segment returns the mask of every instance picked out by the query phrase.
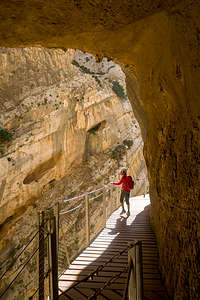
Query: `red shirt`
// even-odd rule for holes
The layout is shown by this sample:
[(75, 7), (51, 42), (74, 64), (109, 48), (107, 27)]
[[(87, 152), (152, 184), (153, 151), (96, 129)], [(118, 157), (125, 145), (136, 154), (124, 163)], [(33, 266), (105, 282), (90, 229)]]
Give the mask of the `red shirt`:
[(127, 176), (123, 175), (120, 181), (118, 182), (113, 182), (114, 185), (121, 185), (122, 183), (122, 191), (130, 191), (130, 190), (127, 183)]

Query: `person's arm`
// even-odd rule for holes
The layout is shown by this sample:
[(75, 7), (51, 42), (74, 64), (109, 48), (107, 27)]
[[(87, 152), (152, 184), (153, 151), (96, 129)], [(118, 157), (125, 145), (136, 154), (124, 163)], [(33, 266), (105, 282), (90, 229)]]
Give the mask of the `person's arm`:
[(122, 177), (121, 180), (118, 182), (111, 182), (111, 184), (116, 185), (121, 185), (122, 183)]

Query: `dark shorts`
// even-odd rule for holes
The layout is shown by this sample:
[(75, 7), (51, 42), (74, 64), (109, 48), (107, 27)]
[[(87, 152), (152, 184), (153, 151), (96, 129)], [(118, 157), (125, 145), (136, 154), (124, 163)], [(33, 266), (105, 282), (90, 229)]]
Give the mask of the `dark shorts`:
[(121, 191), (120, 199), (120, 203), (123, 203), (124, 199), (125, 200), (127, 205), (129, 205), (129, 203), (130, 191)]

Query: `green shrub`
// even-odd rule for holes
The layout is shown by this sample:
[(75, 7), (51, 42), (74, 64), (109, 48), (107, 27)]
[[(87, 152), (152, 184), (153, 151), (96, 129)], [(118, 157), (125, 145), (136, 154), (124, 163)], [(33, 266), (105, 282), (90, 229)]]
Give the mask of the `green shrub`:
[(4, 153), (2, 144), (1, 143), (7, 142), (11, 140), (12, 139), (12, 135), (7, 129), (1, 128), (0, 129), (0, 154), (3, 154)]
[(79, 67), (80, 67), (79, 63), (75, 60), (73, 60), (72, 63), (74, 66)]
[(2, 145), (0, 143), (0, 154), (3, 154), (4, 153)]
[(96, 73), (98, 75), (105, 75), (106, 73), (101, 71)]
[(124, 153), (125, 153), (126, 149), (125, 145), (118, 145), (111, 153), (111, 157), (112, 159), (121, 160)]
[(88, 68), (84, 66), (79, 64), (76, 60), (73, 60), (72, 63), (74, 65), (79, 68), (80, 68), (80, 70), (84, 73), (94, 75), (92, 74), (96, 74), (93, 72), (89, 70), (91, 69), (88, 69)]
[(129, 150), (133, 144), (133, 140), (131, 140), (125, 139), (123, 142), (124, 145), (128, 147)]
[(125, 99), (126, 97), (126, 96), (123, 86), (117, 81), (112, 81), (112, 88), (115, 93), (116, 93), (119, 98)]
[(12, 139), (12, 135), (7, 129), (1, 128), (0, 129), (0, 140), (1, 142), (10, 141)]
[(82, 71), (83, 72), (87, 74), (96, 74), (93, 72), (89, 70), (91, 69), (88, 69), (88, 68), (84, 66), (80, 66), (80, 68)]

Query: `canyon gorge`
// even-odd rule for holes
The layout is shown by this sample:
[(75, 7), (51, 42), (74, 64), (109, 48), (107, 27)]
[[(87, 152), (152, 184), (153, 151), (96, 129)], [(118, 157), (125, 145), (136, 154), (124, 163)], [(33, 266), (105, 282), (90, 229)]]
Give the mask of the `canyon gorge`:
[[(148, 183), (145, 163), (143, 155), (143, 143), (139, 126), (133, 114), (132, 108), (126, 94), (125, 76), (120, 67), (105, 58), (98, 64), (92, 55), (71, 49), (49, 50), (38, 48), (0, 48), (1, 77), (0, 84), (1, 95), (0, 100), (1, 111), (0, 115), (1, 141), (0, 169), (1, 187), (0, 217), (1, 223), (1, 264), (3, 271), (13, 260), (13, 251), (17, 249), (15, 255), (19, 253), (30, 237), (33, 229), (37, 227), (37, 211), (47, 208), (57, 202), (108, 184), (112, 180), (119, 177), (120, 167), (126, 167), (136, 183), (133, 195), (142, 194), (148, 192)], [(65, 239), (69, 248), (69, 256), (70, 260), (84, 247), (85, 229), (84, 224), (77, 224), (76, 220), (71, 220), (72, 227), (70, 232)], [(20, 293), (13, 293), (6, 296), (10, 299), (20, 299), (23, 295), (24, 287), (29, 285), (36, 270), (36, 265), (34, 261), (30, 268), (30, 274), (26, 274), (27, 280), (18, 280)], [(94, 219), (99, 217), (98, 204), (92, 209)], [(93, 230), (95, 235), (100, 229), (94, 226)]]
[[(26, 0), (18, 1), (14, 0), (8, 3), (0, 2), (0, 16), (2, 21), (0, 25), (0, 47), (38, 47), (52, 49), (78, 49), (94, 55), (99, 62), (105, 57), (112, 60), (120, 65), (126, 76), (127, 94), (138, 122), (140, 126), (144, 143), (144, 155), (148, 174), (151, 203), (151, 219), (157, 238), (161, 271), (170, 295), (174, 300), (195, 300), (199, 298), (200, 280), (199, 270), (200, 260), (200, 212), (199, 208), (200, 190), (199, 186), (200, 160), (200, 103), (199, 99), (200, 89), (199, 83), (200, 77), (200, 5), (198, 1), (191, 0), (173, 1), (150, 0), (136, 1), (92, 1), (88, 0), (76, 1), (68, 1), (62, 0), (58, 2)], [(33, 184), (32, 179), (45, 182), (51, 181), (54, 177), (48, 178), (48, 173), (37, 179), (38, 169), (27, 173), (25, 184), (25, 193), (30, 195), (31, 191), (28, 186)], [(48, 162), (53, 170), (55, 161), (59, 161), (59, 149), (55, 149), (56, 155), (53, 160)], [(7, 184), (4, 178), (1, 182), (1, 196)], [(99, 124), (99, 129), (106, 124), (99, 119), (95, 126)], [(94, 143), (89, 137), (88, 142), (93, 150)], [(41, 174), (46, 165), (40, 165)], [(12, 159), (4, 164), (16, 163)], [(40, 130), (36, 126), (34, 134)], [(46, 130), (51, 130), (51, 124)], [(61, 170), (66, 167), (62, 165)], [(97, 84), (97, 79), (93, 78)]]

